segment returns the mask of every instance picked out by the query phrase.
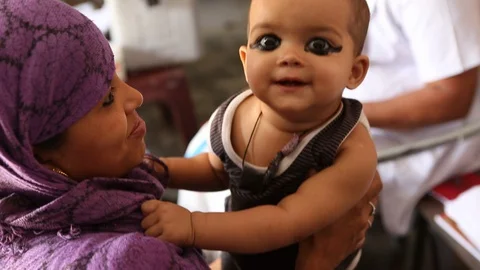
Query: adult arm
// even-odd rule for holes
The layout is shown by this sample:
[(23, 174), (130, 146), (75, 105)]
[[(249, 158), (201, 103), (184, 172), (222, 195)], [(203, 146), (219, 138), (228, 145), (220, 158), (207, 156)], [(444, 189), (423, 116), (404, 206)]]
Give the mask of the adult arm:
[[(417, 89), (407, 89), (407, 93), (388, 100), (364, 104), (364, 110), (372, 126), (381, 128), (398, 129), (410, 129), (443, 123), (454, 120), (463, 118), (467, 116), (474, 98), (477, 84), (477, 68), (480, 64), (480, 2), (476, 0), (439, 0), (435, 1), (427, 0), (387, 0), (386, 2), (390, 9), (392, 18), (401, 30), (404, 36), (398, 37), (407, 41), (420, 81), (424, 83)], [(373, 19), (372, 23), (382, 23)]]
[(465, 118), (468, 114), (476, 91), (477, 86), (478, 68), (473, 68), (458, 75), (444, 79), (428, 83), (423, 87), (388, 100), (377, 102), (364, 103), (364, 111), (372, 127), (391, 129), (412, 129), (432, 125), (439, 124), (454, 120)]

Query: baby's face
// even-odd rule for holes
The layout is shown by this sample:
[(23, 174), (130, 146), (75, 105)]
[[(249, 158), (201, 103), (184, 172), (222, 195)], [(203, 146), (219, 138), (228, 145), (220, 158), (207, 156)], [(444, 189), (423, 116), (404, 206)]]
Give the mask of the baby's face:
[(349, 81), (356, 58), (353, 41), (348, 30), (350, 19), (350, 0), (253, 0), (251, 6), (248, 35), (248, 44), (240, 49), (240, 54), (244, 65), (245, 75), (250, 86), (257, 97), (278, 112), (299, 115), (303, 113), (308, 116), (310, 112), (327, 111), (331, 108), (338, 108), (340, 98), (345, 87), (349, 87)]

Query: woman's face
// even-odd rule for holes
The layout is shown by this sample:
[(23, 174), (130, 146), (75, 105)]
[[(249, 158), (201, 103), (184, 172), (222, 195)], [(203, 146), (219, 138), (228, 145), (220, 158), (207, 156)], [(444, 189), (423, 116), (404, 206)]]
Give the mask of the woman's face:
[(64, 142), (55, 150), (37, 150), (36, 155), (40, 157), (46, 166), (59, 169), (66, 173), (70, 178), (80, 181), (87, 178), (96, 177), (120, 177), (125, 175), (133, 168), (142, 162), (145, 151), (144, 137), (146, 132), (145, 123), (137, 114), (136, 109), (141, 106), (143, 99), (142, 95), (135, 89), (130, 87), (115, 75), (109, 92), (100, 103), (95, 106), (89, 113), (69, 128), (66, 132)]

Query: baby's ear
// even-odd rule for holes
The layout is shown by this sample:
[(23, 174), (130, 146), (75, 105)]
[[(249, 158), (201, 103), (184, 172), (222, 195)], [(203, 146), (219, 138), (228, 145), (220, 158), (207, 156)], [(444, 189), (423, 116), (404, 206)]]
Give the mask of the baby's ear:
[(369, 58), (365, 55), (361, 55), (357, 56), (353, 63), (350, 76), (347, 84), (346, 87), (351, 90), (356, 88), (361, 84), (365, 77), (367, 73), (369, 66)]
[(247, 47), (244, 45), (239, 48), (239, 54), (241, 62), (242, 62), (244, 73), (245, 78), (248, 84), (247, 69), (247, 64), (246, 66), (247, 58)]

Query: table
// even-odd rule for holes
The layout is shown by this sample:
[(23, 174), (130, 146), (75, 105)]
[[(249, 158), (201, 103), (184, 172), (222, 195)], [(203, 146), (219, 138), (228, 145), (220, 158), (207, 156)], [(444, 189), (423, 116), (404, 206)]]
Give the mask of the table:
[[(480, 259), (474, 254), (473, 254), (456, 239), (444, 228), (435, 221), (435, 217), (443, 213), (443, 207), (442, 203), (430, 197), (426, 197), (419, 203), (417, 208), (425, 226), (420, 225), (420, 229), (425, 233), (434, 233), (438, 235), (469, 268), (474, 269), (480, 269)], [(416, 253), (417, 258), (422, 257), (423, 241), (419, 241)], [(421, 263), (417, 259), (415, 263), (417, 268), (421, 267)], [(452, 225), (452, 229), (456, 230)], [(457, 230), (457, 232), (462, 233)]]

